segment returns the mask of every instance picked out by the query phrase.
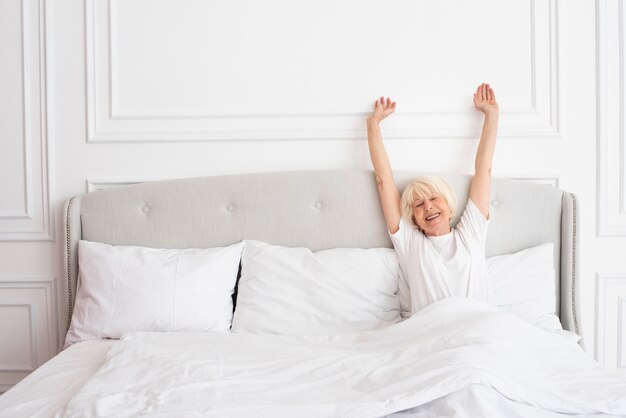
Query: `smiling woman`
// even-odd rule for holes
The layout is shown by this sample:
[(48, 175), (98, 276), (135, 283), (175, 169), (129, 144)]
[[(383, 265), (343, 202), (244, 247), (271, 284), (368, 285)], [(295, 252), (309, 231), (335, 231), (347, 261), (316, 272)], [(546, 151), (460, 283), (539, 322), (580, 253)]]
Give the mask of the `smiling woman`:
[(401, 209), (404, 220), (418, 229), (428, 236), (440, 236), (451, 232), (450, 221), (455, 214), (456, 198), (452, 189), (444, 180), (436, 177), (421, 177), (414, 180), (410, 185), (405, 188), (401, 200)]
[(468, 202), (459, 222), (454, 229), (450, 226), (456, 204), (454, 194), (450, 186), (441, 179), (430, 177), (416, 178), (404, 191), (401, 198), (393, 179), (391, 167), (382, 140), (379, 123), (395, 111), (396, 103), (382, 97), (375, 102), (374, 113), (367, 118), (369, 151), (376, 174), (377, 185), (387, 227), (406, 282), (401, 288), (408, 289), (408, 295), (399, 295), (412, 315), (439, 299), (457, 296), (473, 298), (495, 303), (494, 289), (490, 282), (486, 261), (485, 251), (489, 212), (491, 181), (491, 170), (496, 138), (499, 108), (492, 88), (487, 84), (481, 84), (474, 95), (474, 106), (485, 115), (483, 130), (475, 159), (475, 173), (471, 182)]

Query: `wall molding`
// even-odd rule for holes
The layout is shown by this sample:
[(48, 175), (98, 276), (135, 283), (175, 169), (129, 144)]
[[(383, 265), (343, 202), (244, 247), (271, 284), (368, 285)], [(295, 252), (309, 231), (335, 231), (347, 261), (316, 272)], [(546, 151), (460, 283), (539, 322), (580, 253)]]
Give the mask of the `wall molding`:
[(493, 178), (506, 178), (512, 180), (521, 181), (538, 184), (542, 184), (554, 187), (559, 189), (560, 181), (560, 174), (555, 174), (542, 173), (538, 174), (517, 174), (499, 175)]
[(45, 23), (45, 0), (22, 0), (21, 5), (21, 35), (20, 42), (22, 73), (22, 117), (23, 137), (21, 137), (24, 162), (24, 170), (22, 174), (24, 181), (24, 211), (15, 211), (11, 210), (0, 213), (0, 241), (54, 241), (53, 212), (50, 193), (50, 177), (48, 155), (47, 129), (46, 60), (45, 40), (46, 36)]
[[(367, 114), (362, 111), (321, 113), (227, 114), (214, 113), (158, 114), (146, 112), (122, 113), (117, 109), (115, 95), (115, 70), (112, 64), (116, 55), (113, 32), (114, 25), (111, 16), (117, 0), (85, 0), (86, 14), (86, 61), (87, 85), (88, 142), (173, 142), (206, 141), (337, 139), (363, 139), (362, 123)], [(531, 0), (529, 10), (531, 28), (530, 39), (531, 88), (532, 106), (526, 109), (502, 109), (499, 137), (522, 138), (534, 137), (549, 138), (560, 138), (560, 108), (558, 68), (559, 62), (559, 23), (558, 0), (542, 2)], [(395, 118), (400, 126), (386, 129), (385, 139), (475, 138), (477, 133), (468, 128), (469, 110), (450, 109), (442, 112), (397, 112)]]
[(167, 180), (171, 180), (171, 178), (153, 178), (149, 179), (145, 178), (129, 178), (121, 179), (86, 179), (86, 192), (89, 193), (99, 190), (103, 190), (127, 186), (140, 183), (159, 181)]
[[(86, 193), (90, 193), (99, 190), (104, 190), (136, 184), (150, 182), (172, 180), (176, 178), (136, 178), (129, 177), (125, 178), (112, 178), (86, 179)], [(524, 174), (521, 173), (517, 174), (499, 175), (494, 178), (507, 179), (532, 183), (548, 185), (557, 188), (559, 187), (560, 175), (543, 173), (537, 174)], [(183, 179), (188, 177), (179, 177)]]
[[(57, 318), (58, 314), (57, 309), (58, 305), (57, 284), (57, 278), (53, 276), (0, 276), (0, 298), (4, 297), (2, 293), (11, 290), (25, 293), (31, 290), (42, 291), (45, 296), (42, 300), (35, 300), (32, 306), (42, 308), (38, 313), (43, 316), (39, 318), (35, 317), (34, 320), (39, 321), (34, 328), (45, 331), (48, 338), (44, 341), (47, 345), (48, 349), (44, 350), (40, 354), (39, 361), (43, 358), (46, 362), (49, 356), (56, 354), (58, 345), (58, 329)], [(20, 300), (16, 303), (31, 303), (23, 301), (28, 298), (20, 295), (19, 297), (10, 297), (11, 303), (15, 300)], [(41, 360), (37, 365), (41, 365)]]
[[(31, 364), (0, 364), (0, 391), (6, 391), (19, 381), (52, 357), (57, 354), (59, 345), (58, 320), (57, 278), (52, 276), (0, 276), (0, 311), (5, 307), (11, 307), (20, 306), (29, 308), (29, 342), (20, 342), (24, 348), (27, 343), (30, 347), (29, 359)], [(7, 336), (0, 336), (1, 339)], [(15, 337), (11, 336), (14, 342)]]
[(624, 133), (624, 96), (625, 92), (624, 75), (624, 8), (621, 2), (610, 2), (606, 0), (596, 0), (597, 25), (596, 23), (597, 63), (597, 217), (596, 236), (626, 236), (625, 188), (626, 180)]
[[(38, 348), (36, 331), (37, 325), (36, 321), (37, 301), (32, 299), (13, 299), (9, 302), (3, 302), (0, 298), (0, 310), (7, 307), (24, 307), (28, 308), (29, 316), (29, 332), (30, 338), (29, 342), (30, 352), (30, 362), (27, 364), (4, 364), (0, 363), (0, 373), (7, 373), (18, 372), (29, 373), (35, 370), (38, 366), (38, 360), (37, 348)], [(1, 299), (1, 291), (0, 289), (0, 297)]]
[(617, 367), (626, 367), (626, 356), (622, 355), (626, 352), (626, 346), (623, 345), (624, 340), (624, 336), (626, 333), (626, 294), (619, 297), (617, 336)]
[(596, 283), (595, 356), (596, 360), (605, 365), (611, 367), (618, 367), (625, 366), (624, 359), (621, 354), (626, 347), (622, 347), (623, 339), (622, 334), (625, 332), (626, 320), (626, 277), (626, 273), (596, 273)]

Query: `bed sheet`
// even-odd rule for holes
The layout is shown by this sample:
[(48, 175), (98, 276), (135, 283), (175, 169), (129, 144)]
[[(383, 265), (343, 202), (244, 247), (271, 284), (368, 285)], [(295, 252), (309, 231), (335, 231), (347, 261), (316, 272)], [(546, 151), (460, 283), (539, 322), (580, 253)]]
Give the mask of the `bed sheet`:
[(184, 333), (129, 333), (110, 350), (102, 367), (80, 389), (67, 405), (66, 416), (78, 418), (109, 416), (184, 416), (349, 417), (380, 417), (400, 411), (417, 416), (535, 416), (542, 417), (573, 416), (582, 417), (626, 415), (626, 371), (605, 369), (589, 358), (575, 342), (531, 325), (486, 303), (464, 298), (448, 298), (431, 305), (407, 320), (378, 331), (322, 337), (298, 337), (260, 334)]
[[(0, 398), (0, 417), (62, 417), (71, 412), (65, 409), (71, 401), (83, 389), (89, 386), (89, 381), (105, 367), (107, 357), (114, 356), (116, 352), (126, 355), (122, 347), (123, 341), (104, 340), (78, 343), (59, 354), (34, 372)], [(616, 417), (618, 415), (556, 413), (508, 398), (488, 384), (470, 384), (441, 397), (435, 398), (417, 407), (391, 414), (391, 417), (411, 417), (418, 418), (441, 417), (469, 418), (498, 416), (517, 417), (556, 418), (572, 417), (581, 418)], [(263, 340), (268, 339), (267, 343), (274, 347), (280, 347), (287, 342), (284, 337), (270, 340), (270, 336), (262, 336)], [(257, 368), (263, 369), (263, 364), (246, 362), (243, 371), (247, 373), (252, 369)], [(147, 338), (168, 341), (171, 336), (157, 334)], [(174, 361), (174, 367), (170, 371), (180, 375), (180, 362)], [(123, 381), (108, 382), (115, 386), (116, 391), (123, 387)], [(155, 375), (162, 378), (167, 374), (167, 370), (158, 369)], [(201, 368), (197, 364), (188, 371), (193, 374), (199, 373)], [(151, 379), (144, 373), (140, 374), (153, 382), (161, 379)], [(237, 403), (231, 398), (230, 407)], [(193, 337), (194, 342), (203, 338)], [(224, 361), (231, 362), (224, 356)], [(298, 393), (291, 393), (297, 398)], [(385, 367), (377, 368), (384, 371)], [(189, 347), (190, 343), (183, 346)]]
[(526, 404), (517, 402), (504, 396), (490, 386), (474, 384), (424, 405), (388, 415), (389, 418), (479, 418), (484, 417), (531, 418), (624, 418), (619, 415), (595, 414), (563, 414), (550, 411)]
[(119, 341), (113, 340), (99, 340), (78, 343), (63, 351), (44, 364), (0, 397), (0, 417), (5, 418), (31, 417), (36, 418), (63, 417), (67, 403), (87, 380), (100, 368), (104, 361), (108, 349)]
[[(111, 340), (78, 343), (52, 359), (0, 397), (0, 417), (50, 417), (59, 418), (64, 416), (66, 404), (82, 384), (95, 373), (104, 361), (107, 351), (116, 342)], [(516, 402), (505, 397), (492, 388), (484, 385), (470, 385), (469, 387), (428, 403), (420, 407), (398, 412), (388, 416), (392, 418), (470, 418), (504, 416), (511, 418), (598, 418), (618, 417), (600, 414), (584, 415), (558, 414)]]

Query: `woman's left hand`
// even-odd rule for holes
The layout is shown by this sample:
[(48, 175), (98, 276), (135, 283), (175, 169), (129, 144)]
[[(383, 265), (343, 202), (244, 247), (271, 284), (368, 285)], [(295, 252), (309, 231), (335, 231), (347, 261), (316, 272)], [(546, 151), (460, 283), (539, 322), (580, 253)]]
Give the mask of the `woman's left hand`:
[(499, 110), (498, 104), (497, 104), (494, 91), (488, 84), (484, 83), (478, 87), (476, 92), (473, 97), (474, 104), (477, 109), (486, 114), (493, 112), (498, 112)]

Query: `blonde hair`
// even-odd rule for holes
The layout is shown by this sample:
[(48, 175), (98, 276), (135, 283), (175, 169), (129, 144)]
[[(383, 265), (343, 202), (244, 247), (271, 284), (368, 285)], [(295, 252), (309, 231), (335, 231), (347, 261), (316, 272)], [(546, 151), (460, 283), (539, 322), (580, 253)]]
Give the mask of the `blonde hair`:
[(452, 189), (443, 179), (435, 177), (419, 177), (406, 187), (401, 198), (401, 208), (402, 216), (406, 222), (414, 226), (419, 229), (419, 228), (413, 217), (413, 205), (416, 199), (423, 199), (435, 193), (445, 200), (450, 210), (450, 219), (455, 215), (456, 202), (456, 198)]

